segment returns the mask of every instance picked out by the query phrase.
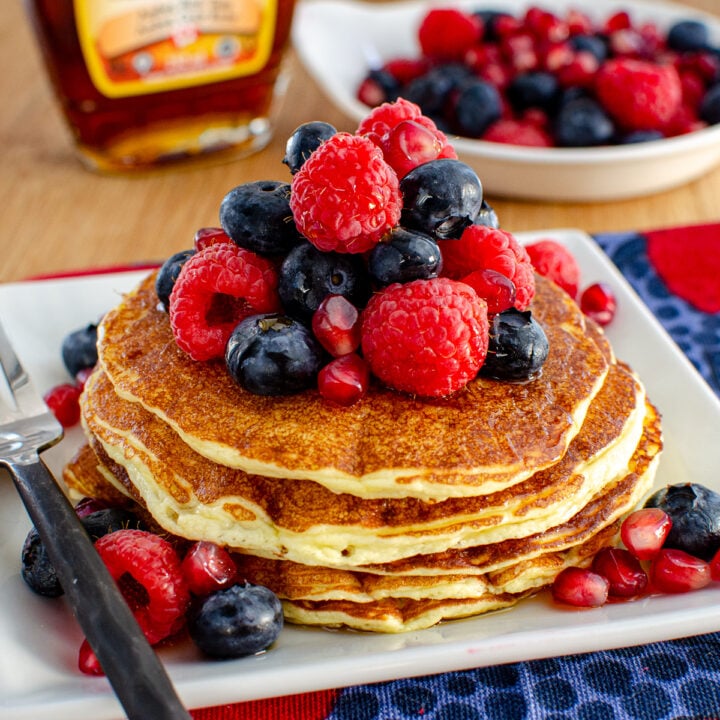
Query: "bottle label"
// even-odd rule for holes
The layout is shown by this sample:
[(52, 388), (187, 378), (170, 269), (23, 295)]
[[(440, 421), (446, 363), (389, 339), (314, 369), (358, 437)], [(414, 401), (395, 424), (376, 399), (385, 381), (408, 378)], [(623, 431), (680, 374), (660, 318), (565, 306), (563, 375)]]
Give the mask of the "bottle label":
[(80, 44), (92, 81), (103, 95), (114, 98), (146, 94), (182, 88), (254, 74), (263, 69), (269, 59), (274, 39), (277, 14), (277, 0), (73, 0)]

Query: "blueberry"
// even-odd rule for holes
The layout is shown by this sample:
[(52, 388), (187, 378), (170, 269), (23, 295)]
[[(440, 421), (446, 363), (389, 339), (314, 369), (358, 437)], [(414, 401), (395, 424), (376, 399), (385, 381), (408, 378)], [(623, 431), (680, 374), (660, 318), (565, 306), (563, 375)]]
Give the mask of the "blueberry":
[(548, 72), (537, 71), (519, 74), (511, 81), (506, 90), (507, 96), (514, 110), (521, 112), (529, 108), (540, 108), (550, 113), (554, 112), (561, 92), (560, 84), (555, 76)]
[(480, 370), (480, 375), (498, 380), (515, 381), (529, 380), (537, 377), (548, 355), (549, 345), (545, 332), (529, 311), (521, 311), (511, 308), (495, 315), (490, 325), (488, 352), (484, 363)]
[(437, 278), (442, 266), (442, 256), (437, 243), (428, 235), (398, 227), (392, 230), (387, 239), (375, 246), (368, 259), (368, 268), (372, 279), (378, 286), (385, 286), (395, 282), (405, 283), (417, 279)]
[(498, 217), (493, 207), (489, 205), (484, 198), (481, 207), (481, 208), (473, 223), (473, 224), (485, 226), (497, 229), (499, 229), (500, 225)]
[(619, 144), (633, 144), (647, 142), (662, 139), (665, 137), (662, 132), (655, 130), (636, 130), (620, 137)]
[(672, 519), (672, 527), (663, 547), (682, 550), (696, 557), (709, 561), (720, 548), (720, 494), (704, 486), (692, 482), (667, 486), (654, 494), (646, 501), (645, 506), (662, 508)]
[(444, 114), (450, 95), (462, 83), (468, 80), (471, 74), (468, 68), (463, 65), (453, 64), (444, 64), (433, 68), (427, 72), (408, 82), (402, 91), (403, 98), (418, 105), (426, 116), (433, 117)]
[(608, 47), (606, 42), (600, 37), (596, 35), (586, 35), (581, 34), (569, 37), (568, 43), (573, 50), (581, 52), (590, 52), (601, 64), (608, 58)]
[(278, 290), (280, 298), (286, 313), (295, 318), (304, 322), (309, 322), (322, 301), (329, 294), (344, 295), (355, 307), (364, 307), (371, 293), (370, 282), (363, 260), (359, 255), (320, 251), (308, 242), (303, 242), (288, 253), (280, 268)]
[(81, 328), (73, 331), (64, 336), (61, 346), (61, 352), (63, 363), (71, 376), (75, 377), (80, 370), (94, 367), (98, 360), (97, 345), (97, 324), (89, 324)]
[(188, 624), (189, 633), (196, 645), (207, 655), (217, 658), (236, 658), (255, 654), (266, 650), (277, 638), (283, 626), (282, 606), (277, 596), (265, 587), (251, 584), (239, 584), (216, 592), (206, 598), (191, 612)]
[(164, 310), (168, 312), (170, 303), (170, 297), (172, 290), (185, 262), (197, 252), (193, 249), (187, 249), (174, 254), (167, 259), (161, 267), (156, 278), (155, 289), (159, 300)]
[(720, 82), (709, 88), (702, 100), (699, 109), (699, 117), (706, 122), (711, 125), (720, 123)]
[(60, 596), (64, 593), (54, 567), (47, 554), (46, 548), (37, 531), (33, 528), (26, 537), (21, 554), (21, 576), (26, 583), (35, 593), (45, 597), (54, 598)]
[(295, 130), (287, 141), (285, 155), (282, 162), (287, 165), (292, 174), (296, 173), (316, 148), (324, 141), (335, 135), (337, 131), (335, 127), (328, 123), (319, 121), (312, 121), (301, 125)]
[(262, 314), (247, 317), (236, 326), (227, 344), (225, 359), (229, 373), (243, 388), (257, 395), (286, 395), (306, 390), (316, 385), (318, 372), (326, 361), (325, 353), (309, 328), (292, 318), (276, 314)]
[[(47, 597), (59, 597), (64, 593), (54, 568), (49, 558), (44, 544), (37, 531), (32, 527), (25, 540), (21, 554), (21, 575), (27, 584), (35, 593)], [(93, 512), (81, 518), (81, 522), (93, 542), (104, 535), (119, 529), (130, 528), (142, 529), (143, 524), (132, 512), (118, 508), (108, 508)]]
[(403, 198), (403, 208), (401, 216), (401, 225), (407, 229), (413, 229), (441, 239), (450, 238), (459, 238), (465, 228), (474, 223), (482, 207), (483, 195), (481, 182), (474, 170), (463, 162), (455, 159), (437, 159), (419, 165), (404, 176), (400, 183), (400, 188)]
[(479, 137), (486, 131), (488, 127), (502, 116), (502, 103), (500, 95), (494, 86), (482, 79), (467, 83), (460, 89), (455, 100), (453, 109), (455, 122), (459, 133), (468, 137), (475, 138)]
[(667, 38), (668, 47), (681, 52), (703, 50), (707, 48), (710, 40), (708, 27), (703, 22), (695, 20), (681, 20), (672, 25), (668, 31)]
[(555, 121), (554, 134), (558, 146), (573, 147), (583, 147), (603, 145), (611, 142), (614, 136), (615, 128), (612, 121), (599, 104), (593, 98), (579, 97), (564, 103), (559, 111)]
[(228, 192), (221, 202), (219, 214), (221, 226), (228, 236), (240, 247), (262, 255), (271, 255), (284, 254), (300, 242), (301, 237), (295, 225), (290, 205), (290, 185), (277, 181), (257, 181), (240, 185)]
[(472, 13), (481, 20), (483, 28), (483, 41), (487, 43), (499, 41), (501, 38), (497, 31), (498, 20), (505, 18), (513, 19), (512, 15), (506, 12), (495, 10), (478, 10)]

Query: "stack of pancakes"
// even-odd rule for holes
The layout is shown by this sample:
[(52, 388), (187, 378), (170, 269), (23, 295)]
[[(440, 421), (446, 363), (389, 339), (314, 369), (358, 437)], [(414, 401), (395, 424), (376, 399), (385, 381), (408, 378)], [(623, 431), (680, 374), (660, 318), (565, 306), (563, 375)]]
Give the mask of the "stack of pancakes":
[(244, 579), (268, 586), (280, 596), (289, 622), (392, 632), (425, 628), (444, 619), (468, 616), (507, 606), (549, 584), (565, 566), (588, 564), (599, 548), (614, 542), (621, 517), (636, 506), (650, 488), (662, 442), (659, 418), (633, 371), (616, 360), (602, 331), (584, 316), (566, 293), (540, 276), (531, 310), (548, 335), (550, 352), (540, 377), (521, 384), (478, 378), (451, 398), (417, 399), (373, 384), (367, 396), (347, 409), (328, 404), (314, 391), (279, 397), (254, 396), (237, 385), (221, 361), (196, 363), (178, 348), (154, 290), (152, 274), (105, 317), (100, 327), (98, 367), (88, 382), (81, 402), (88, 443), (66, 470), (65, 481), (79, 494), (103, 495), (111, 488), (139, 503), (166, 532), (190, 540), (210, 540), (235, 550)]

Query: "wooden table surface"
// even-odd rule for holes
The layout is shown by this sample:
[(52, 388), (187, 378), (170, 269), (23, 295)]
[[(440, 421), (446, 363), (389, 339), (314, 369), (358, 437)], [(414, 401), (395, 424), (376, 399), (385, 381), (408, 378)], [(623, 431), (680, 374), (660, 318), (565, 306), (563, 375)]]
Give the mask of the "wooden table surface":
[[(357, 124), (333, 107), (291, 53), (289, 59), (291, 81), (274, 139), (266, 149), (249, 158), (215, 166), (177, 168), (140, 176), (101, 176), (85, 169), (77, 159), (40, 62), (39, 54), (19, 0), (6, 0), (0, 14), (0, 88), (2, 107), (0, 111), (0, 196), (2, 200), (0, 282), (16, 281), (33, 275), (91, 267), (157, 260), (191, 245), (194, 232), (199, 227), (218, 224), (217, 214), (220, 201), (229, 189), (243, 182), (264, 179), (289, 180), (286, 167), (281, 164), (286, 138), (300, 122), (323, 119), (343, 130), (353, 131)], [(676, 224), (720, 220), (720, 166), (698, 180), (677, 189), (637, 199), (596, 204), (511, 201), (488, 196), (505, 229), (513, 232), (554, 227), (578, 227), (590, 232), (664, 227)], [(720, 15), (718, 0), (684, 0), (682, 4)]]

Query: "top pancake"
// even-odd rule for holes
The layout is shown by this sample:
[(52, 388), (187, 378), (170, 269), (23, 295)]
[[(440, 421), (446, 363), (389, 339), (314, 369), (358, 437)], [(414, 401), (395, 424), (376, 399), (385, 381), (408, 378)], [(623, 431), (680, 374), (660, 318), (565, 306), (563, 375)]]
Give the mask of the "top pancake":
[(441, 399), (417, 399), (373, 384), (366, 396), (350, 408), (339, 408), (323, 400), (316, 391), (277, 397), (258, 396), (245, 391), (231, 378), (222, 361), (198, 363), (182, 352), (175, 343), (166, 313), (158, 308), (153, 273), (101, 321), (98, 346), (100, 361), (120, 398), (139, 403), (169, 425), (195, 451), (216, 463), (263, 476), (314, 480), (333, 491), (367, 497), (413, 497), (438, 499), (491, 493), (521, 481), (560, 459), (580, 428), (590, 403), (603, 384), (609, 365), (607, 350), (588, 327), (576, 304), (556, 286), (539, 276), (532, 311), (549, 336), (550, 352), (540, 378), (521, 384), (478, 379), (450, 397)]

